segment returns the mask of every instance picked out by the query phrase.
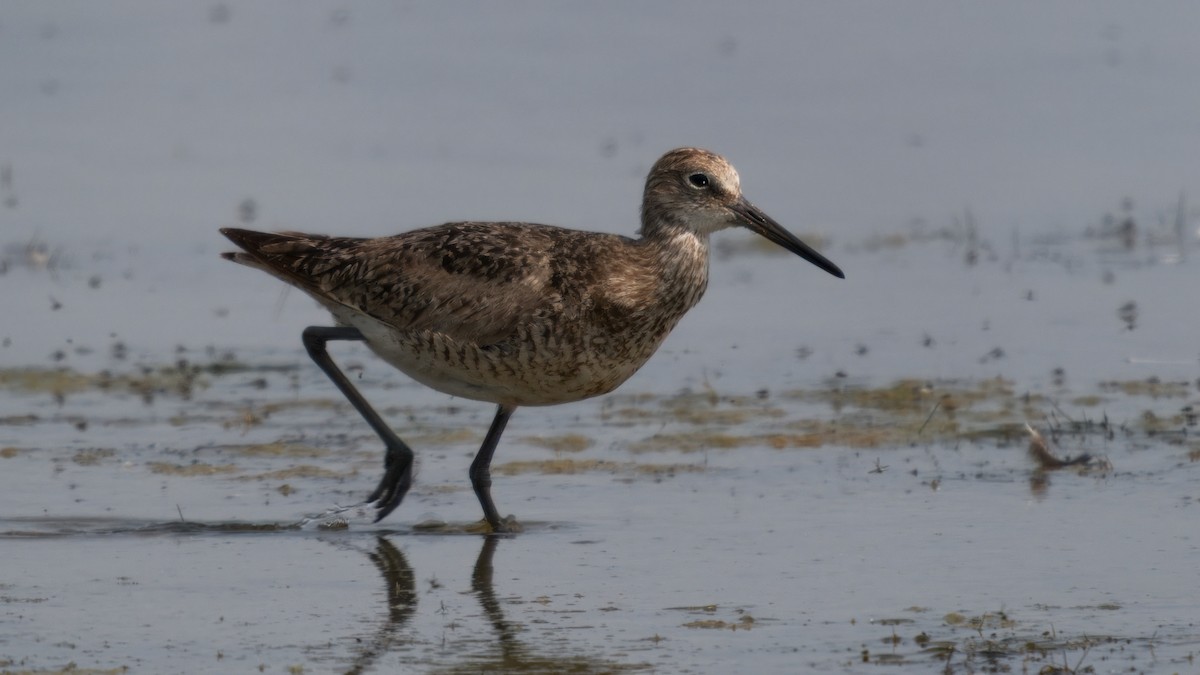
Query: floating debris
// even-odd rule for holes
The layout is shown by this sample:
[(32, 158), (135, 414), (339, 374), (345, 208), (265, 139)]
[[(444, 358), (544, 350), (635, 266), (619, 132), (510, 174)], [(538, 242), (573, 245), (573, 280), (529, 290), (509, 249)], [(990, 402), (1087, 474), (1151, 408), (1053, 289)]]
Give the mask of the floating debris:
[(1047, 443), (1042, 435), (1030, 425), (1027, 422), (1025, 426), (1031, 438), (1028, 450), (1029, 455), (1038, 465), (1039, 470), (1056, 470), (1071, 466), (1088, 465), (1092, 459), (1091, 455), (1086, 453), (1074, 457), (1063, 459), (1058, 458), (1051, 452)]

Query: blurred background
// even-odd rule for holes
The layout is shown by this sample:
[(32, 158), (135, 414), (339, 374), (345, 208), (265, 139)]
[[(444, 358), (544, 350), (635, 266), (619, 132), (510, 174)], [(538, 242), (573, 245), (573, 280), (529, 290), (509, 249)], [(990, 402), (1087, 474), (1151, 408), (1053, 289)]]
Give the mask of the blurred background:
[[(322, 316), (308, 300), (283, 305), (273, 280), (230, 267), (215, 255), (226, 247), (215, 228), (227, 225), (358, 235), (382, 235), (455, 219), (523, 220), (634, 234), (644, 174), (662, 151), (685, 144), (722, 152), (740, 169), (746, 194), (775, 218), (825, 249), (849, 274), (841, 285), (789, 260), (787, 273), (741, 303), (750, 321), (766, 321), (763, 304), (818, 317), (848, 306), (881, 312), (912, 302), (889, 296), (876, 309), (862, 299), (898, 288), (909, 297), (949, 278), (903, 275), (846, 257), (853, 248), (949, 230), (1006, 249), (1040, 235), (1080, 235), (1129, 218), (1169, 226), (1182, 205), (1188, 238), (1195, 238), (1195, 211), (1179, 198), (1200, 188), (1200, 50), (1195, 39), (1200, 7), (1190, 3), (820, 3), (614, 3), (26, 2), (0, 5), (0, 236), (6, 268), (43, 263), (58, 271), (49, 287), (0, 278), (6, 313), (0, 362), (43, 361), (75, 340), (99, 340), (115, 334), (144, 354), (194, 341), (276, 344)], [(714, 289), (756, 273), (714, 265)], [(900, 312), (895, 328), (908, 340), (921, 337)], [(723, 234), (727, 247), (743, 243), (748, 234)], [(257, 320), (213, 321), (247, 311)], [(703, 303), (697, 313), (737, 312)], [(857, 330), (843, 322), (831, 339)]]

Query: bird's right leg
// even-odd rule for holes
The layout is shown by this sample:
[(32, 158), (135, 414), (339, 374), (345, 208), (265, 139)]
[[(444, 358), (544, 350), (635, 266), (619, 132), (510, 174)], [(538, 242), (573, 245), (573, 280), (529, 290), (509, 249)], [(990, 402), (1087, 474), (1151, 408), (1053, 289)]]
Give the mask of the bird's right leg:
[(326, 349), (326, 342), (334, 340), (365, 341), (365, 337), (358, 329), (351, 327), (328, 327), (310, 326), (303, 331), (303, 343), (310, 356), (333, 382), (386, 445), (385, 474), (367, 501), (375, 504), (377, 511), (375, 522), (383, 519), (397, 507), (411, 486), (414, 453), (388, 426), (333, 361)]

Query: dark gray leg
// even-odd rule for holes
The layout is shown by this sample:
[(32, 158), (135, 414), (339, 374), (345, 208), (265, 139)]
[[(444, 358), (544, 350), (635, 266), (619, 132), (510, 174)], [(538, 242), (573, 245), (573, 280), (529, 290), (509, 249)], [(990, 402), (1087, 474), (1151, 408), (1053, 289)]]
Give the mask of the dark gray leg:
[(386, 445), (385, 474), (367, 501), (375, 504), (377, 511), (375, 522), (382, 520), (398, 506), (411, 486), (412, 480), (413, 451), (392, 431), (333, 361), (326, 351), (326, 342), (335, 340), (366, 341), (359, 329), (351, 327), (321, 327), (313, 326), (303, 330), (303, 342), (310, 356), (334, 383)]
[(490, 471), (490, 464), (495, 450), (509, 418), (516, 408), (501, 404), (483, 443), (470, 468), (469, 473), (473, 488), (484, 512), (485, 518), (495, 532), (507, 532), (512, 530), (514, 523), (510, 523), (501, 518), (492, 500), (490, 493), (491, 482)]

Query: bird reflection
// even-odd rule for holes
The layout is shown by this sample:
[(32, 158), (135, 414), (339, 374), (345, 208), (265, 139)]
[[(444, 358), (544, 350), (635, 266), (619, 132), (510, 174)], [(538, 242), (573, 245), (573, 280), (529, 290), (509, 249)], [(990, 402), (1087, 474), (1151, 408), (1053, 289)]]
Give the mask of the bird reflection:
[(510, 661), (510, 655), (514, 657), (519, 656), (523, 649), (514, 636), (515, 630), (505, 618), (499, 602), (496, 596), (493, 583), (493, 559), (500, 536), (484, 536), (484, 542), (472, 572), (472, 590), (481, 603), (486, 616), (496, 632), (505, 662)]
[[(538, 633), (530, 633), (518, 622), (509, 621), (494, 588), (494, 557), (503, 535), (487, 535), (482, 538), (482, 544), (471, 574), (471, 592), (482, 606), (483, 614), (493, 631), (494, 640), (484, 640), (485, 648), (482, 654), (472, 648), (481, 636), (473, 633), (470, 640), (447, 651), (455, 655), (456, 663), (436, 664), (449, 672), (605, 672), (622, 669), (622, 664), (577, 654), (564, 653), (561, 641), (556, 639), (552, 653), (540, 653), (517, 636), (524, 635), (534, 640)], [(403, 553), (384, 537), (379, 536), (375, 551), (367, 554), (383, 578), (387, 592), (387, 610), (381, 624), (371, 638), (357, 638), (361, 646), (346, 673), (356, 674), (370, 672), (381, 658), (393, 650), (403, 649), (414, 661), (429, 665), (428, 659), (411, 651), (422, 639), (401, 635), (401, 629), (411, 622), (417, 608), (416, 578)], [(444, 644), (436, 652), (447, 653)]]
[(382, 576), (385, 584), (387, 601), (387, 617), (375, 634), (374, 638), (362, 642), (363, 648), (346, 673), (355, 675), (366, 672), (382, 655), (386, 654), (397, 640), (397, 633), (411, 618), (417, 608), (417, 596), (415, 588), (415, 574), (402, 552), (382, 536), (378, 536), (376, 550), (367, 554)]

